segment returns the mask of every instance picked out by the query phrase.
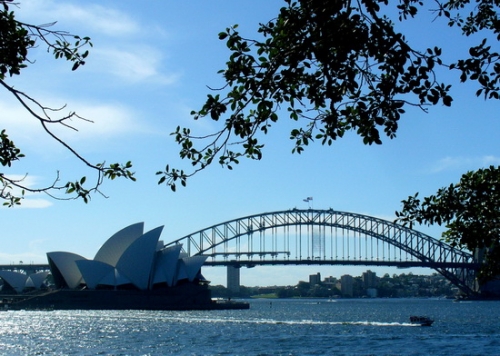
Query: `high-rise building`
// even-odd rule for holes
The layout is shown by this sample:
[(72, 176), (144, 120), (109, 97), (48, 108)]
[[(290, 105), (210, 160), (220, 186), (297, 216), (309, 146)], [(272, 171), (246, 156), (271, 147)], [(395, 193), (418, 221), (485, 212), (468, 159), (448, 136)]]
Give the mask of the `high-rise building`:
[(376, 288), (378, 283), (378, 279), (375, 272), (370, 271), (372, 270), (368, 270), (362, 274), (362, 278), (365, 290), (366, 289), (371, 289)]
[(341, 290), (342, 296), (351, 297), (353, 296), (353, 294), (354, 278), (350, 275), (344, 275), (342, 276), (341, 277)]
[(315, 285), (317, 285), (321, 283), (321, 276), (319, 272), (317, 274), (309, 275), (309, 282), (311, 287)]

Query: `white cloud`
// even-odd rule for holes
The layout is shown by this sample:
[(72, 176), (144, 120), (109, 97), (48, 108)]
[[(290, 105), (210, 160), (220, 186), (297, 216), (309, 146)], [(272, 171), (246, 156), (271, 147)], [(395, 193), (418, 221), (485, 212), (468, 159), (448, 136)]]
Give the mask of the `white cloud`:
[(141, 26), (126, 14), (118, 10), (100, 5), (84, 3), (80, 6), (72, 4), (43, 0), (31, 0), (26, 2), (21, 3), (19, 9), (15, 11), (22, 19), (27, 18), (35, 24), (49, 23), (55, 21), (62, 23), (71, 23), (73, 29), (76, 25), (83, 26), (89, 30), (105, 34), (109, 36), (117, 37), (128, 36), (141, 32)]
[(55, 15), (58, 19), (63, 17), (72, 22), (78, 22), (96, 31), (112, 36), (126, 36), (140, 32), (140, 25), (132, 19), (126, 14), (116, 10), (93, 4), (89, 6), (82, 7), (65, 4), (67, 5), (57, 6), (57, 10)]
[[(125, 13), (114, 8), (93, 4), (76, 5), (80, 3), (69, 4), (62, 2), (33, 0), (22, 4), (16, 14), (20, 19), (30, 23), (37, 24), (58, 21), (51, 29), (68, 31), (81, 36), (89, 36), (94, 45), (90, 50), (90, 55), (85, 66), (85, 70), (112, 75), (132, 83), (146, 81), (167, 85), (178, 81), (179, 74), (162, 74), (161, 67), (165, 60), (162, 50), (163, 46), (158, 45), (160, 38), (165, 37), (165, 32), (155, 23), (140, 23)], [(154, 41), (153, 45), (147, 45), (148, 41)], [(155, 34), (152, 40), (151, 33)], [(39, 46), (45, 50), (44, 45)]]
[(136, 45), (132, 51), (124, 50), (115, 48), (99, 49), (93, 50), (93, 61), (87, 66), (96, 71), (109, 73), (130, 82), (138, 82), (146, 80), (168, 85), (176, 82), (180, 76), (179, 74), (172, 74), (168, 75), (162, 74), (159, 68), (164, 60), (163, 55), (158, 51), (148, 46), (138, 46)]
[(455, 157), (446, 157), (442, 159), (435, 163), (431, 169), (431, 173), (437, 173), (445, 171), (458, 170), (468, 170), (481, 168), (490, 166), (491, 165), (500, 165), (500, 157), (496, 157), (492, 155), (488, 155), (480, 157), (465, 157), (461, 156)]
[[(66, 123), (79, 131), (55, 124), (52, 129), (62, 140), (70, 140), (88, 141), (119, 136), (133, 132), (135, 133), (146, 130), (143, 123), (139, 126), (138, 122), (135, 118), (138, 114), (132, 109), (123, 105), (115, 104), (78, 101), (73, 102), (60, 98), (40, 98), (39, 102), (51, 105), (48, 103), (61, 103), (68, 102), (68, 109), (63, 111), (54, 113), (53, 120), (68, 114), (70, 109), (91, 122), (74, 118)], [(20, 144), (25, 143), (35, 144), (42, 143), (41, 137), (49, 137), (43, 130), (37, 119), (33, 118), (29, 113), (16, 102), (11, 102), (5, 101), (0, 98), (0, 109), (2, 126), (6, 129), (11, 139)]]
[(25, 135), (25, 136), (31, 133), (27, 131), (35, 131), (36, 126), (36, 122), (33, 120), (29, 120), (29, 115), (23, 107), (13, 100), (11, 102), (0, 99), (0, 107), (2, 128), (7, 130), (7, 134), (11, 136), (15, 135), (19, 137), (21, 135)]

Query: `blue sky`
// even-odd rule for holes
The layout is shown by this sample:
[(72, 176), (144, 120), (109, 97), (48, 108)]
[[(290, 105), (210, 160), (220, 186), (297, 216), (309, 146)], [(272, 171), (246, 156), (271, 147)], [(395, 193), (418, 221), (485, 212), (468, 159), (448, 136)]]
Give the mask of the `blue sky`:
[[(148, 230), (164, 224), (162, 239), (167, 242), (212, 225), (243, 216), (266, 212), (308, 207), (302, 199), (313, 196), (313, 207), (362, 213), (392, 220), (403, 199), (417, 192), (425, 196), (459, 179), (464, 172), (500, 163), (498, 139), (499, 123), (495, 116), (496, 103), (474, 97), (475, 84), (460, 85), (447, 71), (443, 74), (454, 85), (452, 108), (432, 107), (428, 114), (412, 109), (402, 118), (397, 138), (378, 146), (365, 146), (353, 132), (331, 146), (310, 145), (302, 155), (290, 154), (294, 143), (288, 139), (291, 126), (285, 116), (265, 138), (266, 147), (262, 161), (242, 161), (232, 172), (215, 165), (189, 180), (186, 188), (179, 187), (176, 193), (164, 186), (158, 186), (155, 172), (164, 168), (167, 163), (177, 167), (187, 165), (178, 158), (178, 148), (169, 134), (179, 125), (191, 127), (196, 133), (204, 134), (214, 131), (216, 123), (205, 120), (194, 122), (189, 113), (201, 107), (208, 92), (207, 86), (216, 87), (222, 83), (216, 71), (223, 68), (228, 56), (224, 43), (216, 35), (230, 25), (239, 24), (241, 33), (253, 37), (258, 24), (274, 17), (284, 2), (279, 0), (162, 2), (158, 1), (78, 1), (32, 0), (21, 2), (18, 19), (38, 25), (58, 21), (54, 28), (90, 37), (94, 45), (86, 65), (71, 73), (69, 62), (57, 61), (41, 46), (30, 53), (33, 64), (9, 82), (49, 106), (57, 107), (67, 104), (66, 112), (72, 110), (95, 123), (73, 121), (79, 131), (59, 130), (61, 136), (91, 162), (133, 162), (138, 182), (121, 180), (105, 182), (102, 189), (107, 198), (95, 194), (89, 204), (78, 201), (57, 201), (43, 195), (28, 196), (19, 208), (3, 209), (0, 218), (2, 229), (0, 263), (45, 263), (47, 251), (71, 251), (92, 259), (102, 243), (115, 232), (132, 223), (144, 221)], [(27, 157), (6, 173), (13, 175), (29, 174), (26, 183), (51, 184), (59, 170), (62, 182), (83, 176), (93, 177), (69, 152), (46, 136), (41, 129), (7, 93), (0, 92), (0, 120)], [(338, 267), (275, 267), (242, 270), (241, 283), (249, 286), (294, 284), (318, 271), (324, 276), (359, 275), (368, 268)], [(422, 46), (442, 46), (445, 54), (467, 53), (466, 42), (455, 32), (429, 17), (427, 22), (410, 21), (404, 25), (410, 39)], [(225, 269), (204, 267), (204, 275), (215, 284), (225, 284)], [(437, 238), (441, 228), (423, 226), (418, 229)], [(371, 269), (379, 274), (408, 272), (387, 268)], [(414, 269), (414, 273), (433, 273), (432, 269)]]

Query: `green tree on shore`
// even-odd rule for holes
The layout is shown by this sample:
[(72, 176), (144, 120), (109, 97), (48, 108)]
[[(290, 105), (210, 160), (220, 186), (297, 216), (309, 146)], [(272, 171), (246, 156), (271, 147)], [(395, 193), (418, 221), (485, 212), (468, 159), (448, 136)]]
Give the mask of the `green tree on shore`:
[(468, 172), (462, 176), (458, 183), (439, 189), (436, 194), (420, 199), (417, 193), (403, 201), (403, 207), (401, 211), (396, 212), (397, 221), (412, 228), (414, 224), (432, 224), (445, 225), (446, 229), (443, 234), (444, 240), (453, 246), (466, 249), (480, 255), (483, 260), (484, 265), (479, 274), (480, 280), (484, 282), (500, 275), (500, 167), (489, 166), (491, 167)]

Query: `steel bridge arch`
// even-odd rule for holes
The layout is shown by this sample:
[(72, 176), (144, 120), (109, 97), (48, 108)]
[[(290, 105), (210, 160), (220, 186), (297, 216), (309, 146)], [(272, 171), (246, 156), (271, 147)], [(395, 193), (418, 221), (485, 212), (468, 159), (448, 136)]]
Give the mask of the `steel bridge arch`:
[[(362, 214), (334, 210), (300, 209), (289, 210), (256, 214), (231, 220), (200, 230), (168, 243), (165, 247), (177, 244), (183, 244), (183, 250), (188, 256), (201, 255), (209, 256), (205, 265), (229, 265), (248, 266), (276, 264), (306, 264), (383, 265), (405, 267), (427, 267), (432, 268), (456, 285), (461, 291), (469, 295), (477, 293), (476, 273), (479, 265), (472, 254), (456, 249), (445, 243), (420, 232), (386, 220)], [(307, 235), (305, 240), (314, 239), (314, 227), (324, 228), (329, 227), (353, 232), (355, 236), (350, 239), (361, 246), (362, 241), (356, 241), (356, 235), (363, 236), (391, 245), (400, 252), (400, 259), (387, 259), (372, 255), (371, 258), (359, 259), (347, 257), (342, 259), (334, 258), (327, 259), (326, 254), (322, 256), (314, 256), (311, 242), (307, 241), (308, 250), (306, 258), (302, 258), (302, 253), (294, 259), (290, 259), (290, 246), (286, 246), (286, 240), (290, 237), (285, 237), (284, 248), (279, 249), (273, 234), (270, 243), (266, 244), (269, 239), (262, 234), (269, 229), (274, 233), (278, 229), (286, 229), (293, 226), (307, 227)], [(247, 242), (254, 239), (254, 234), (260, 234), (257, 249), (241, 241), (246, 237)], [(260, 259), (253, 259), (256, 255)], [(403, 253), (407, 259), (402, 258)]]

